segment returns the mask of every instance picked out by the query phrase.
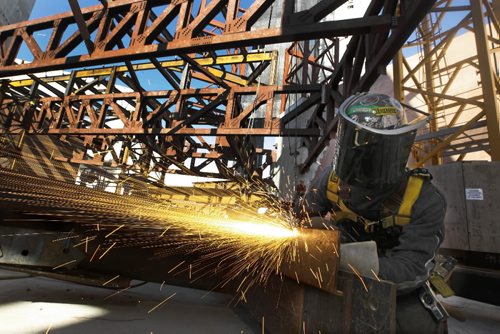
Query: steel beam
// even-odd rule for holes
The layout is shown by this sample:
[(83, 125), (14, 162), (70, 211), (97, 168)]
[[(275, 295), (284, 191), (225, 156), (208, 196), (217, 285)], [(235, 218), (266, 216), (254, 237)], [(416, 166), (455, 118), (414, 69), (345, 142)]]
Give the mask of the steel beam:
[[(218, 56), (214, 59), (205, 57), (194, 58), (193, 61), (203, 66), (207, 66), (209, 71), (220, 78), (222, 77), (226, 80), (244, 86), (247, 84), (247, 80), (240, 75), (222, 71), (212, 67), (216, 65), (248, 64), (254, 62), (262, 63), (271, 61), (273, 58), (273, 52), (262, 52), (245, 55), (238, 55)], [(159, 62), (154, 58), (149, 62), (141, 63), (132, 65), (133, 71), (144, 71), (156, 69), (170, 69), (176, 72), (180, 72), (185, 65), (185, 61), (181, 60), (163, 61)], [(92, 69), (76, 70), (76, 78), (88, 78), (111, 75), (110, 74), (113, 67), (103, 67), (105, 68)], [(47, 75), (38, 78), (46, 83), (54, 82), (64, 82), (69, 80), (69, 75)], [(21, 87), (30, 86), (34, 80), (28, 79), (21, 79), (17, 80), (12, 80), (8, 83), (14, 87)], [(126, 73), (130, 70), (125, 66), (116, 66), (116, 73)]]
[[(250, 30), (254, 18), (248, 17), (246, 31), (232, 31), (219, 35), (205, 36), (200, 34), (199, 27), (208, 25), (206, 13), (199, 13), (192, 21), (189, 26), (181, 27), (181, 31), (171, 34), (174, 38), (166, 43), (153, 43), (160, 32), (153, 29), (159, 21), (165, 25), (177, 17), (178, 22), (182, 22), (184, 14), (181, 9), (184, 3), (172, 2), (148, 29), (134, 24), (132, 19), (136, 16), (143, 16), (148, 11), (155, 7), (156, 2), (150, 2), (147, 7), (140, 0), (132, 1), (115, 1), (106, 9), (102, 6), (95, 6), (82, 10), (83, 17), (88, 18), (86, 31), (96, 33), (92, 43), (97, 46), (95, 52), (73, 56), (68, 56), (85, 37), (76, 31), (69, 39), (54, 44), (42, 51), (34, 39), (37, 31), (52, 27), (55, 20), (65, 23), (54, 28), (53, 35), (60, 35), (60, 30), (77, 21), (71, 13), (67, 13), (23, 23), (0, 27), (0, 41), (7, 56), (0, 59), (0, 77), (58, 69), (102, 64), (117, 61), (134, 60), (204, 51), (238, 47), (244, 47), (260, 44), (282, 43), (300, 40), (370, 33), (381, 29), (387, 31), (392, 27), (393, 21), (392, 15), (371, 16), (360, 19), (355, 19), (307, 24), (285, 24), (280, 28)], [(23, 40), (36, 58), (31, 62), (24, 64), (13, 64)], [(122, 48), (115, 49), (117, 40), (122, 37), (125, 28), (132, 29), (135, 38)], [(262, 15), (262, 9), (270, 5), (271, 1), (262, 1), (254, 3), (260, 5), (259, 9), (255, 8), (255, 16)], [(6, 45), (9, 36), (16, 36), (14, 45)], [(208, 10), (213, 17), (220, 7), (214, 5), (213, 9)], [(114, 29), (107, 25), (112, 20), (119, 22)], [(125, 17), (114, 13), (128, 13)], [(98, 18), (103, 18), (97, 27)], [(222, 4), (222, 1), (213, 3)]]
[[(319, 135), (314, 129), (287, 129), (280, 125), (289, 122), (301, 113), (289, 113), (286, 118), (279, 118), (275, 117), (268, 120), (263, 128), (244, 129), (241, 125), (243, 121), (247, 119), (253, 109), (259, 106), (255, 104), (250, 105), (247, 110), (237, 114), (231, 111), (225, 111), (228, 117), (220, 117), (220, 123), (202, 121), (211, 113), (217, 112), (217, 108), (225, 99), (226, 90), (222, 89), (186, 89), (179, 91), (151, 91), (139, 93), (120, 93), (92, 95), (72, 95), (63, 97), (52, 97), (42, 98), (37, 101), (39, 109), (28, 133), (35, 134), (97, 135), (107, 134), (112, 135), (154, 134), (171, 135), (181, 134), (202, 135), (240, 135), (247, 134), (276, 136), (288, 133), (303, 136)], [(193, 96), (203, 97), (211, 102), (201, 109), (188, 111), (185, 118), (171, 118), (167, 105), (146, 115), (138, 101), (158, 98), (179, 99), (188, 99)], [(256, 94), (256, 99), (261, 104), (277, 95), (293, 91), (315, 92), (320, 87), (316, 86), (277, 86), (237, 88), (231, 89), (237, 96), (244, 96)], [(176, 125), (171, 127), (165, 126), (157, 127), (153, 120), (160, 117), (165, 117), (174, 120)], [(122, 125), (111, 128), (108, 124), (118, 119)], [(190, 127), (194, 122), (208, 127), (202, 128), (196, 128)], [(216, 104), (213, 100), (215, 96), (219, 96)], [(33, 79), (48, 85), (35, 77)], [(107, 108), (107, 112), (103, 113), (102, 108)], [(119, 100), (128, 105), (120, 105)], [(177, 115), (180, 111), (172, 112)]]
[(485, 116), (485, 112), (483, 111), (474, 117), (465, 124), (460, 127), (455, 133), (449, 136), (442, 142), (435, 146), (431, 152), (430, 152), (424, 157), (418, 160), (417, 167), (421, 167), (427, 161), (447, 147), (451, 142), (459, 136), (465, 131), (473, 127), (479, 120)]
[(90, 39), (90, 35), (84, 20), (80, 7), (78, 3), (78, 0), (69, 0), (70, 6), (77, 24), (78, 28), (85, 43), (87, 50), (89, 54), (93, 52), (95, 48), (95, 46)]
[(478, 54), (480, 71), (481, 82), (484, 94), (484, 110), (486, 114), (488, 133), (490, 141), (491, 157), (493, 161), (500, 161), (500, 112), (498, 100), (498, 92), (496, 88), (494, 77), (495, 73), (493, 69), (488, 43), (488, 35), (485, 26), (485, 17), (483, 11), (483, 5), (482, 1), (471, 1), (471, 9), (477, 50)]

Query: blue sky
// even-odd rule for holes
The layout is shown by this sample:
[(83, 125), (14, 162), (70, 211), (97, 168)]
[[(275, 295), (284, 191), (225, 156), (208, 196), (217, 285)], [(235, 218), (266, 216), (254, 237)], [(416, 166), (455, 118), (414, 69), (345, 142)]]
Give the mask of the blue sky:
[[(36, 0), (33, 10), (29, 19), (33, 19), (47, 16), (61, 13), (71, 11), (68, 0)], [(101, 3), (97, 0), (79, 0), (80, 7), (86, 7), (96, 5)]]
[[(70, 10), (68, 0), (36, 0), (35, 4), (30, 18), (32, 19), (65, 12)], [(96, 0), (78, 0), (80, 7), (86, 7), (95, 5), (100, 4), (100, 1)], [(470, 0), (455, 0), (451, 3), (454, 6), (468, 5)], [(252, 2), (251, 0), (245, 0), (241, 2), (245, 5)]]
[[(61, 13), (71, 11), (68, 0), (36, 0), (30, 19), (33, 19)], [(463, 17), (465, 12), (452, 12), (446, 14), (445, 20), (441, 24), (443, 30), (447, 30), (457, 23)], [(100, 4), (100, 0), (77, 0), (81, 8)], [(470, 0), (453, 0), (451, 5), (456, 6), (469, 5)], [(253, 2), (252, 0), (243, 0), (241, 2), (243, 6), (247, 6)]]

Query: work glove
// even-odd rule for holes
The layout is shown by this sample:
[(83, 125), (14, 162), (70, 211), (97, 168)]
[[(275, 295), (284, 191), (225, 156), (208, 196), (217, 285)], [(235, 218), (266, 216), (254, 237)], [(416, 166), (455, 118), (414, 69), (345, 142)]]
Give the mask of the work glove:
[[(350, 272), (354, 270), (358, 271), (361, 276), (373, 277), (374, 275), (378, 275), (379, 269), (379, 265), (377, 247), (376, 243), (373, 241), (366, 241), (364, 242), (358, 242), (342, 243), (340, 247), (340, 269)], [(329, 229), (335, 226), (330, 220), (320, 217), (312, 217), (307, 221), (306, 226), (317, 229)], [(345, 233), (345, 230), (340, 233)]]
[(340, 249), (340, 269), (350, 272), (352, 272), (353, 268), (362, 276), (373, 277), (374, 275), (378, 275), (379, 269), (379, 263), (376, 243), (373, 241), (367, 241), (363, 242), (354, 242), (341, 244)]

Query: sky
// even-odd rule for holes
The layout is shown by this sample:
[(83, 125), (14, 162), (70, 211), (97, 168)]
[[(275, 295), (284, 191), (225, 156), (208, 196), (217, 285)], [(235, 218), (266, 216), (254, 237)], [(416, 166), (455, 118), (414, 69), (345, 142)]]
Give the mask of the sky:
[[(65, 12), (70, 10), (70, 8), (68, 0), (36, 0), (30, 19), (38, 18), (46, 16)], [(100, 0), (77, 0), (81, 7), (86, 7), (100, 4)], [(451, 3), (455, 6), (468, 5), (470, 0), (455, 0)], [(244, 0), (243, 3), (251, 3), (252, 1), (248, 0)]]
[[(30, 19), (34, 19), (61, 13), (71, 11), (70, 5), (68, 0), (36, 0), (34, 7), (31, 14)], [(82, 8), (85, 7), (92, 6), (100, 4), (99, 0), (79, 0), (78, 2)]]
[[(68, 0), (36, 0), (30, 19), (33, 19), (61, 13), (71, 11)], [(465, 12), (451, 12), (446, 15), (445, 20), (441, 23), (443, 31), (450, 28), (460, 20), (463, 16)], [(78, 2), (82, 8), (101, 4), (99, 0), (78, 0)], [(453, 0), (452, 5), (457, 6), (468, 5), (471, 0)], [(243, 0), (242, 3), (247, 6), (254, 1), (250, 0)], [(417, 51), (407, 50), (407, 53), (413, 53)], [(356, 0), (361, 2), (362, 0)], [(370, 0), (363, 0), (368, 1)]]

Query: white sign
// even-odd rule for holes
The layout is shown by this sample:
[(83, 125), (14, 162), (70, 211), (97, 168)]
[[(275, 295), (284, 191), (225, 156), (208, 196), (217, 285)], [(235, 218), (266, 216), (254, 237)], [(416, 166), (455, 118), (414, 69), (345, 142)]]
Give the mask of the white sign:
[(466, 200), (484, 200), (483, 192), (482, 188), (466, 188), (465, 190)]

